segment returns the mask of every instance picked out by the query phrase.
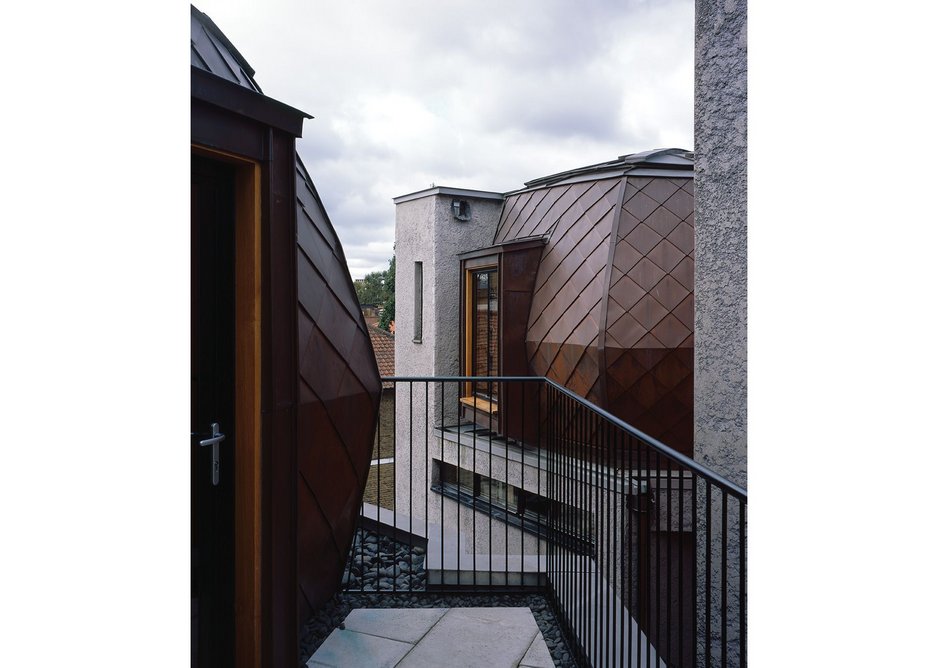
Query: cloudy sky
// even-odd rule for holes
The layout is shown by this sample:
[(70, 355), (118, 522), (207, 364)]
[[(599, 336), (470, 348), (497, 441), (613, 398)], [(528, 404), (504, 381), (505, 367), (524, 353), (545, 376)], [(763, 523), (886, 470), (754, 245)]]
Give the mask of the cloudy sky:
[(354, 278), (388, 267), (394, 240), (394, 197), (435, 185), (509, 191), (536, 177), (613, 158), (626, 153), (661, 147), (693, 148), (693, 0), (490, 1), (362, 0), (279, 0), (257, 1), (203, 0), (194, 4), (216, 22), (257, 72), (255, 77), (266, 94), (311, 114), (297, 148), (317, 186), (340, 237)]

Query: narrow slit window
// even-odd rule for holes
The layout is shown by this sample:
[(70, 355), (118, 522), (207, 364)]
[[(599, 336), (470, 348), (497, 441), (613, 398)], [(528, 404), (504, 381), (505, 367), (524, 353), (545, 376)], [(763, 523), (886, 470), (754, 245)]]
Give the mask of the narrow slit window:
[(414, 262), (414, 326), (413, 341), (416, 343), (422, 343), (423, 305), (423, 271), (422, 262)]

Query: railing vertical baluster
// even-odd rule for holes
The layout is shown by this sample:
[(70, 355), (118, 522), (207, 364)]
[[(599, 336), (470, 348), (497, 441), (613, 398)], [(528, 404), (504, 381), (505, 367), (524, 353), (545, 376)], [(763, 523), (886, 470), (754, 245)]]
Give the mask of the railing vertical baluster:
[[(459, 501), (459, 454), (462, 450), (462, 407), (459, 403), (460, 388), (457, 382), (456, 387), (456, 507), (456, 582), (459, 583), (459, 555), (463, 551), (459, 549), (459, 509), (463, 506)], [(442, 511), (441, 509), (440, 532), (440, 565), (443, 564), (443, 545), (445, 534), (442, 522)], [(445, 585), (446, 575), (441, 565), (440, 576), (440, 583)], [(441, 462), (447, 446), (443, 442), (440, 446), (440, 452)], [(446, 499), (440, 498), (440, 508), (446, 506)]]
[[(746, 491), (546, 379), (491, 377), (414, 378), (381, 379), (394, 388), (393, 431), (389, 438), (379, 409), (374, 459), (382, 460), (387, 437), (396, 462), (408, 467), (406, 477), (397, 465), (393, 474), (369, 463), (368, 480), (375, 485), (371, 500), (377, 500), (377, 522), (364, 518), (373, 508), (364, 501), (345, 573), (344, 591), (365, 591), (365, 574), (388, 569), (368, 587), (385, 593), (415, 592), (420, 558), (413, 552), (427, 540), (424, 568), (429, 571), (430, 551), (440, 566), (440, 591), (455, 591), (470, 586), (487, 592), (540, 585), (556, 607), (576, 663), (602, 666), (669, 665), (746, 665)], [(422, 481), (415, 469), (415, 424), (415, 382), (424, 386), (424, 532), (413, 519), (420, 506), (413, 487)], [(464, 407), (459, 398), (467, 394), (474, 399), (482, 382), (503, 398), (502, 411), (486, 430), (464, 421), (464, 412), (484, 416), (470, 401)], [(431, 489), (447, 492), (439, 495), (439, 539), (431, 550), (429, 504)], [(448, 441), (446, 383), (456, 383), (456, 438)], [(479, 448), (484, 440), (488, 446), (488, 499), (480, 497)], [(439, 478), (434, 482), (436, 455), (430, 455), (430, 434), (439, 413)], [(527, 429), (529, 384), (536, 383), (536, 429)], [(373, 563), (366, 569), (366, 525), (378, 539)], [(496, 578), (494, 539), (504, 540), (504, 571)], [(472, 578), (462, 573), (461, 547), (472, 544)], [(528, 533), (535, 542), (536, 568), (526, 563)], [(519, 446), (518, 481), (512, 479), (512, 442)], [(462, 446), (463, 426), (472, 429), (472, 457)], [(408, 515), (406, 540), (397, 526), (398, 507)], [(410, 548), (410, 556), (397, 561), (396, 541)], [(539, 496), (547, 507), (537, 519), (531, 503)], [(505, 454), (495, 457), (492, 439), (505, 440)], [(455, 446), (456, 467), (446, 463), (445, 448)], [(488, 554), (477, 554), (486, 539), (483, 513), (488, 517)], [(455, 540), (447, 540), (446, 520), (456, 523)], [(454, 467), (457, 472), (455, 492), (444, 479)], [(397, 482), (408, 486), (408, 498), (397, 497)], [(536, 462), (531, 481), (526, 481), (527, 461)], [(408, 453), (398, 448), (398, 437), (410, 440)], [(447, 499), (456, 506), (455, 518), (446, 513)], [(714, 485), (720, 491), (720, 512), (715, 508)], [(450, 565), (444, 547), (458, 551)], [(463, 528), (461, 506), (472, 515)], [(736, 520), (738, 541), (727, 536)], [(730, 512), (731, 496), (739, 504), (736, 516)], [(502, 531), (492, 528), (495, 520), (505, 520)], [(494, 472), (503, 457), (504, 476)], [(408, 384), (408, 394), (398, 393), (402, 381)], [(518, 554), (512, 554), (515, 533), (519, 542)], [(489, 559), (480, 577), (479, 560)], [(472, 540), (462, 531), (471, 524)], [(383, 509), (389, 493), (393, 506)], [(728, 637), (738, 627), (739, 640)], [(402, 412), (398, 398), (409, 402)], [(472, 489), (459, 484), (471, 478)], [(393, 478), (384, 490), (387, 474)]]
[(639, 475), (645, 470), (645, 504), (646, 508), (644, 521), (639, 521), (639, 541), (644, 535), (645, 551), (642, 561), (645, 569), (642, 615), (645, 622), (645, 668), (651, 665), (651, 514), (652, 510), (651, 505), (654, 499), (651, 494), (651, 454), (646, 450), (640, 450), (639, 465), (642, 465), (641, 454), (645, 455), (644, 469), (640, 469)]
[(685, 540), (684, 523), (684, 468), (679, 468), (678, 525), (678, 534), (679, 538), (678, 551), (678, 621), (677, 625), (678, 631), (678, 653), (680, 657), (680, 665), (685, 665), (684, 644), (684, 627), (685, 623), (684, 606), (684, 596), (683, 583)]
[[(412, 571), (413, 555), (413, 497), (414, 493), (413, 482), (413, 426), (411, 423), (411, 442), (408, 450), (409, 454), (408, 479), (408, 517), (409, 525), (408, 545), (410, 556), (411, 569)], [(429, 418), (426, 404), (424, 408), (425, 420), (424, 427), (426, 431), (426, 422)], [(413, 395), (413, 381), (410, 381), (410, 388), (411, 398)], [(409, 578), (407, 590), (411, 590)], [(395, 554), (395, 570), (397, 566), (397, 560)], [(395, 586), (397, 578), (395, 576)]]
[[(565, 544), (563, 552), (564, 559), (563, 570), (564, 587), (563, 596), (563, 606), (568, 624), (573, 628), (574, 621), (572, 615), (568, 612), (569, 606), (572, 571), (572, 560), (566, 533), (566, 528), (570, 523), (569, 499), (571, 494), (569, 441), (572, 424), (569, 402), (564, 396), (562, 401), (564, 417), (562, 424), (563, 431), (562, 436), (564, 446), (563, 459), (564, 476), (563, 481), (563, 496), (564, 502), (561, 508), (563, 520), (561, 524)], [(577, 648), (571, 648), (575, 652)]]
[[(542, 417), (541, 412), (540, 391), (538, 406), (539, 432), (539, 440), (541, 435), (545, 436), (543, 442), (546, 453), (546, 488), (548, 501), (546, 505), (547, 519), (547, 532), (548, 540), (545, 546), (547, 553), (546, 559), (547, 583), (552, 595), (556, 600), (556, 589), (557, 577), (555, 569), (555, 558), (556, 540), (555, 527), (556, 513), (551, 502), (557, 495), (555, 482), (556, 460), (554, 459), (555, 413), (551, 409), (553, 402), (552, 395), (553, 389), (548, 385), (543, 393), (547, 415), (543, 425), (540, 421)], [(541, 461), (541, 451), (539, 447), (538, 458), (538, 490), (540, 490)], [(539, 538), (538, 543), (538, 562), (540, 565), (541, 551), (541, 542)]]
[(633, 516), (628, 507), (631, 492), (632, 464), (631, 435), (625, 433), (625, 439), (623, 491), (623, 549), (625, 553), (623, 577), (623, 585), (625, 590), (628, 618), (624, 612), (622, 622), (627, 634), (627, 649), (626, 653), (631, 668), (632, 638), (632, 619), (638, 619), (632, 601), (632, 549), (634, 526)]
[[(494, 588), (493, 578), (494, 574), (493, 559), (495, 552), (493, 541), (492, 526), (493, 513), (492, 509), (494, 505), (493, 485), (498, 482), (493, 467), (493, 443), (492, 439), (494, 431), (494, 416), (490, 414), (490, 425), (488, 437), (488, 476), (490, 480), (489, 486), (490, 508), (487, 514), (489, 519), (488, 526), (488, 587), (490, 591)], [(507, 507), (507, 491), (506, 489), (505, 499)], [(492, 385), (488, 385), (490, 393)]]
[(726, 668), (727, 660), (727, 543), (728, 521), (727, 513), (728, 499), (726, 490), (722, 490), (721, 500), (722, 510), (721, 539), (721, 560), (722, 564), (721, 581), (721, 664), (722, 668)]
[(614, 509), (612, 491), (612, 486), (614, 482), (614, 470), (611, 464), (612, 447), (610, 442), (614, 433), (608, 423), (603, 423), (604, 439), (604, 446), (603, 467), (604, 471), (603, 484), (603, 495), (605, 512), (604, 543), (605, 548), (604, 561), (604, 570), (606, 577), (604, 612), (605, 625), (604, 648), (605, 665), (612, 665), (613, 661), (610, 626), (615, 611), (614, 598), (611, 598), (611, 588), (615, 570), (612, 561), (612, 543), (615, 537), (610, 530), (610, 522)]
[(597, 436), (602, 431), (597, 418), (594, 414), (593, 419), (594, 432), (591, 439), (594, 444), (594, 449), (592, 470), (594, 478), (590, 486), (594, 490), (594, 504), (596, 511), (595, 517), (594, 544), (595, 555), (592, 562), (593, 574), (593, 583), (596, 601), (594, 607), (595, 613), (592, 622), (594, 657), (594, 663), (599, 661), (599, 649), (600, 645), (599, 632), (601, 628), (602, 610), (602, 591), (599, 585), (599, 579), (601, 559), (601, 553), (599, 532), (603, 509), (598, 478), (599, 472), (599, 458), (601, 451), (601, 441)]
[[(565, 441), (566, 485), (566, 504), (564, 508), (568, 520), (564, 525), (565, 537), (568, 543), (566, 550), (567, 557), (565, 607), (572, 607), (574, 580), (574, 556), (569, 546), (573, 544), (569, 539), (567, 530), (573, 519), (572, 515), (574, 490), (573, 481), (573, 438), (575, 438), (572, 404), (566, 397), (564, 401), (567, 415), (565, 430)], [(571, 627), (576, 628), (576, 615), (569, 615)], [(574, 649), (579, 656), (579, 647)]]
[[(541, 486), (542, 452), (549, 447), (550, 440), (549, 425), (542, 422), (541, 403), (547, 393), (539, 383), (537, 387), (536, 397), (537, 413), (536, 411), (535, 452), (537, 457), (536, 480), (536, 494), (541, 497)], [(540, 527), (535, 537), (536, 559), (536, 577), (539, 584), (541, 577), (541, 550), (543, 527)], [(550, 480), (550, 458), (548, 450), (546, 465), (548, 467), (546, 487), (546, 498), (551, 499)], [(539, 520), (539, 524), (543, 525), (543, 519), (547, 520), (547, 534), (549, 536), (550, 512), (549, 505), (541, 508), (548, 514)], [(550, 575), (549, 566), (545, 563), (545, 576), (549, 583)]]
[(672, 523), (672, 499), (673, 469), (668, 461), (667, 478), (667, 490), (666, 494), (667, 500), (666, 523), (666, 555), (667, 559), (666, 576), (666, 609), (665, 622), (666, 644), (666, 655), (668, 664), (673, 664), (671, 649), (672, 626), (671, 621), (671, 594), (672, 590), (671, 585), (672, 575), (671, 571), (672, 549), (672, 544), (674, 535)]
[(711, 568), (711, 532), (712, 516), (711, 485), (708, 480), (706, 488), (706, 524), (705, 529), (706, 535), (705, 558), (705, 614), (706, 628), (705, 643), (706, 655), (705, 664), (706, 668), (710, 668), (711, 664)]
[[(561, 606), (566, 623), (572, 627), (573, 622), (569, 615), (567, 602), (569, 593), (569, 551), (564, 530), (569, 525), (568, 518), (567, 501), (569, 493), (569, 463), (565, 452), (560, 449), (562, 443), (565, 447), (568, 436), (569, 423), (567, 411), (568, 409), (565, 396), (559, 396), (558, 400), (560, 415), (558, 441), (558, 459), (562, 475), (559, 481), (562, 501), (558, 508), (559, 512), (558, 534), (560, 538), (560, 575), (562, 584), (561, 591)], [(575, 648), (570, 649), (575, 652)]]
[(739, 587), (739, 636), (740, 652), (739, 659), (740, 667), (743, 668), (747, 665), (746, 648), (746, 581), (745, 577), (746, 571), (746, 565), (745, 560), (746, 552), (745, 529), (745, 516), (746, 506), (742, 499), (738, 499), (739, 505), (739, 554), (740, 564)]
[(691, 611), (690, 623), (693, 634), (694, 641), (690, 649), (693, 660), (693, 665), (697, 666), (698, 644), (699, 639), (697, 609), (698, 591), (700, 582), (697, 566), (699, 562), (699, 538), (697, 534), (697, 475), (691, 470), (690, 483), (690, 509), (691, 534), (694, 540), (694, 560), (690, 563), (693, 568), (694, 577), (691, 581), (691, 600), (693, 604)]
[(654, 617), (655, 631), (654, 635), (656, 648), (656, 667), (660, 668), (660, 649), (662, 645), (661, 614), (661, 557), (662, 559), (660, 516), (661, 482), (661, 465), (659, 452), (655, 451), (655, 472), (656, 480), (653, 501), (655, 528), (655, 553), (654, 560), (655, 598), (654, 603), (655, 613)]
[[(423, 533), (427, 540), (427, 549), (429, 546), (429, 513), (428, 506), (430, 486), (432, 479), (431, 461), (429, 455), (429, 422), (425, 427), (424, 485), (424, 498), (425, 502), (424, 521), (424, 528)], [(441, 441), (445, 423), (445, 403), (443, 403), (441, 396), (440, 411), (440, 415)], [(424, 383), (425, 391), (425, 406), (429, 407), (429, 392), (430, 380)], [(416, 582), (416, 572), (413, 567), (413, 561), (411, 567), (411, 582)], [(424, 561), (424, 569), (426, 570), (428, 555), (425, 548)]]
[(622, 431), (616, 427), (614, 434), (613, 469), (614, 475), (614, 492), (613, 497), (615, 513), (613, 524), (614, 537), (613, 541), (613, 553), (618, 559), (618, 566), (613, 561), (613, 593), (618, 596), (619, 605), (614, 605), (613, 624), (614, 631), (617, 627), (619, 631), (618, 642), (613, 643), (613, 647), (618, 647), (619, 655), (619, 667), (623, 668), (626, 654), (625, 639), (625, 628), (624, 623), (626, 611), (621, 604), (624, 599), (624, 575), (626, 548), (624, 543), (626, 516), (624, 505), (625, 501), (622, 484), (625, 477), (621, 474), (625, 467), (625, 459), (623, 449)]
[[(521, 417), (520, 440), (520, 488), (521, 492), (520, 496), (516, 501), (516, 507), (521, 520), (520, 527), (520, 582), (523, 587), (525, 584), (525, 569), (524, 565), (525, 549), (524, 544), (525, 532), (524, 528), (525, 524), (525, 519), (523, 510), (525, 494), (524, 489), (524, 478), (525, 468), (524, 464), (525, 448), (525, 435), (524, 431), (525, 421), (525, 391), (526, 383), (521, 382)], [(506, 546), (506, 582), (508, 577), (508, 551)], [(506, 472), (508, 463), (507, 449), (506, 450)], [(506, 525), (506, 544), (507, 546), (507, 523)]]
[[(576, 493), (574, 497), (577, 510), (577, 526), (581, 525), (583, 516), (583, 459), (583, 413), (577, 405), (576, 409), (577, 431), (576, 454)], [(578, 628), (582, 635), (584, 627), (584, 612), (589, 604), (588, 598), (587, 605), (583, 605), (583, 584), (584, 580), (583, 573), (583, 557), (581, 553), (576, 561), (577, 575), (576, 579), (580, 603), (579, 610), (579, 623)], [(583, 642), (581, 637), (581, 646), (585, 653), (587, 644)], [(582, 532), (581, 528), (578, 533)]]
[(588, 527), (594, 541), (591, 555), (587, 555), (584, 561), (587, 571), (587, 587), (592, 597), (592, 603), (587, 612), (587, 627), (589, 632), (591, 661), (595, 663), (597, 656), (596, 638), (599, 590), (596, 585), (596, 574), (598, 563), (598, 537), (595, 532), (598, 527), (596, 520), (599, 511), (596, 486), (596, 463), (597, 449), (595, 445), (595, 415), (587, 412), (586, 416), (587, 430), (584, 444), (587, 460), (585, 489), (587, 497), (587, 506), (589, 510), (587, 517)]
[[(444, 565), (443, 560), (443, 511), (446, 505), (446, 497), (440, 494), (440, 588), (445, 587), (443, 569)], [(440, 485), (440, 489), (443, 489), (443, 468), (446, 457), (446, 438), (440, 438), (440, 466), (438, 470)], [(446, 381), (440, 381), (440, 404), (443, 408), (443, 415), (446, 416)], [(427, 554), (425, 563), (429, 564), (430, 560), (430, 514), (428, 511), (427, 516)], [(456, 387), (456, 424), (459, 425), (459, 385), (457, 382)], [(431, 474), (429, 457), (427, 463), (427, 477)], [(431, 575), (427, 572), (427, 588), (429, 589)], [(456, 441), (459, 442), (459, 426), (456, 430)], [(428, 492), (427, 499), (430, 496)]]

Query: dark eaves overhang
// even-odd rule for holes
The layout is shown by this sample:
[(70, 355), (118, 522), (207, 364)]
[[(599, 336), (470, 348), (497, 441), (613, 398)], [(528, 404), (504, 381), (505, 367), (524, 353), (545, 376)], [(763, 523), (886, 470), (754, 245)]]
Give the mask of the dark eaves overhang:
[(456, 257), (461, 260), (464, 260), (507, 252), (511, 252), (523, 250), (530, 248), (543, 246), (548, 242), (549, 235), (537, 235), (512, 240), (486, 247), (460, 253)]
[(252, 119), (260, 123), (288, 133), (296, 137), (302, 137), (303, 119), (313, 119), (311, 115), (271, 98), (217, 76), (195, 66), (191, 66), (191, 98), (199, 100)]

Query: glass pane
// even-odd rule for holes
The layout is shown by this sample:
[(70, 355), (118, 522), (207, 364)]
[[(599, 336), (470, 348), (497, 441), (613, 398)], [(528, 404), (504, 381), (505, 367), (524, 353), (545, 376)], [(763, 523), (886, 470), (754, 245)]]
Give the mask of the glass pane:
[(474, 475), (472, 471), (459, 468), (459, 485), (462, 490), (470, 494), (474, 494)]
[[(494, 269), (475, 271), (472, 275), (472, 375), (481, 376), (498, 375), (499, 324), (498, 301), (498, 272)], [(497, 385), (481, 384), (477, 388), (477, 394), (496, 399)]]

